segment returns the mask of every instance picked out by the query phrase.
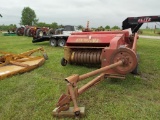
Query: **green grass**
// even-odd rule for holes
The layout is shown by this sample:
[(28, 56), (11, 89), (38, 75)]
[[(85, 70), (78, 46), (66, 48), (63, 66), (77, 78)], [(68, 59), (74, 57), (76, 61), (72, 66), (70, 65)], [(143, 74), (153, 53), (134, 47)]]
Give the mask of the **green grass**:
[[(52, 110), (54, 109), (60, 95), (65, 92), (66, 88), (66, 83), (63, 79), (73, 74), (82, 74), (93, 70), (97, 68), (89, 68), (82, 66), (67, 65), (65, 68), (60, 65), (60, 61), (63, 56), (63, 48), (57, 47), (54, 48), (50, 46), (48, 42), (33, 44), (31, 42), (32, 38), (27, 37), (11, 36), (0, 36), (0, 50), (17, 53), (23, 52), (33, 48), (44, 47), (50, 59), (46, 61), (44, 65), (30, 72), (18, 75), (13, 76), (0, 81), (0, 120), (51, 120), (57, 119), (52, 116)], [(86, 116), (82, 119), (95, 120), (130, 120), (134, 119), (147, 120), (160, 120), (160, 55), (159, 57), (160, 50), (160, 40), (143, 39), (139, 39), (138, 42), (137, 50), (140, 55), (140, 61), (139, 65), (140, 69), (140, 76), (134, 76), (131, 74), (127, 75), (125, 80), (115, 79), (106, 79), (80, 96), (78, 100), (79, 106), (86, 106)]]
[(154, 30), (155, 29), (141, 29), (142, 33), (143, 31), (142, 35), (157, 36), (160, 36), (160, 34), (157, 33), (160, 33), (160, 29), (156, 29), (155, 33)]

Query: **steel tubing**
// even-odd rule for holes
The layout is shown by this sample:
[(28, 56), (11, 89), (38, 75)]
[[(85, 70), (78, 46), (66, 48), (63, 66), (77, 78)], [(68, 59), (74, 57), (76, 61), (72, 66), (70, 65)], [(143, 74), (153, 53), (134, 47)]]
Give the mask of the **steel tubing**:
[(123, 64), (124, 62), (124, 60), (119, 60), (119, 61), (115, 63), (105, 67), (103, 67), (94, 71), (84, 74), (79, 76), (79, 81), (90, 77), (100, 73), (105, 72), (105, 71), (118, 66)]
[(103, 72), (102, 74), (101, 74), (95, 78), (91, 81), (86, 84), (79, 89), (78, 90), (78, 95), (79, 95), (86, 91), (86, 90), (94, 85), (100, 81), (103, 80), (104, 76)]
[(136, 52), (136, 48), (138, 35), (139, 34), (135, 33), (134, 40), (132, 48), (133, 51)]

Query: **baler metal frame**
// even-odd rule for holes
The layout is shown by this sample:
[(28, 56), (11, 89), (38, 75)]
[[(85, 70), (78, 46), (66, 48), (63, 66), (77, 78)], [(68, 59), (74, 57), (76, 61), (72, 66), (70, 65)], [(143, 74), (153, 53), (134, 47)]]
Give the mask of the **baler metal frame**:
[[(59, 100), (53, 113), (54, 116), (60, 116), (67, 115), (63, 112), (69, 110), (69, 105), (72, 100), (74, 107), (72, 115), (79, 116), (83, 113), (80, 112), (82, 112), (78, 106), (77, 101), (78, 96), (83, 93), (88, 89), (93, 86), (96, 85), (106, 78), (125, 78), (125, 75), (128, 73), (132, 72), (136, 67), (138, 63), (137, 58), (136, 51), (136, 47), (138, 35), (139, 34), (135, 33), (132, 46), (131, 45), (129, 49), (127, 46), (121, 46), (118, 48), (113, 52), (110, 54), (113, 54), (109, 65), (105, 65), (101, 68), (91, 72), (81, 75), (76, 74), (65, 78), (65, 80), (67, 83), (67, 94), (62, 94)], [(97, 77), (96, 77), (80, 88), (78, 90), (77, 83), (85, 79), (96, 75), (98, 75)], [(133, 64), (130, 63), (133, 62)], [(97, 74), (101, 74), (99, 75)], [(121, 68), (122, 67), (124, 68)]]

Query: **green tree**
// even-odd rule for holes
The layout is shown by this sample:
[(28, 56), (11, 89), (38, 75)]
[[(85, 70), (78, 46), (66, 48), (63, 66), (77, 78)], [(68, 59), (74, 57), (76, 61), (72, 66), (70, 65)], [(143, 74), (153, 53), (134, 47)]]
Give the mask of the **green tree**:
[(20, 23), (22, 25), (34, 25), (38, 22), (38, 18), (37, 20), (36, 15), (34, 11), (33, 9), (32, 11), (32, 9), (28, 7), (24, 7), (24, 9), (22, 11), (22, 15)]
[(103, 26), (100, 26), (95, 30), (100, 31), (104, 31), (105, 29), (104, 30)]
[(110, 26), (108, 25), (104, 28), (106, 29), (110, 29)]
[(81, 25), (76, 26), (78, 27), (78, 29), (82, 30), (84, 27)]
[(61, 24), (62, 25), (58, 25), (58, 28), (63, 28), (65, 26)]
[(35, 26), (42, 27), (46, 27), (46, 23), (44, 22), (39, 22), (35, 24), (37, 25)]
[(0, 30), (5, 30), (3, 31), (11, 30), (15, 30), (16, 29), (16, 25), (14, 24), (6, 25), (2, 24), (4, 25), (0, 25)]
[(117, 26), (113, 26), (112, 29), (121, 29)]
[(54, 29), (58, 28), (58, 24), (55, 22), (54, 22), (49, 26)]
[(55, 29), (58, 28), (58, 24), (56, 22), (50, 23), (52, 24), (47, 24), (44, 22), (38, 22), (37, 24), (36, 22), (36, 26), (41, 27), (47, 27)]

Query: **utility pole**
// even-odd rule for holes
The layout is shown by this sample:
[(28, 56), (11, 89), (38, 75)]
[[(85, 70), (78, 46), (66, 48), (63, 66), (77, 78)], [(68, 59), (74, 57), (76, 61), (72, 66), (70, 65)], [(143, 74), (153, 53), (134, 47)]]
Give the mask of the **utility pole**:
[(155, 24), (154, 33), (156, 32), (156, 26)]

